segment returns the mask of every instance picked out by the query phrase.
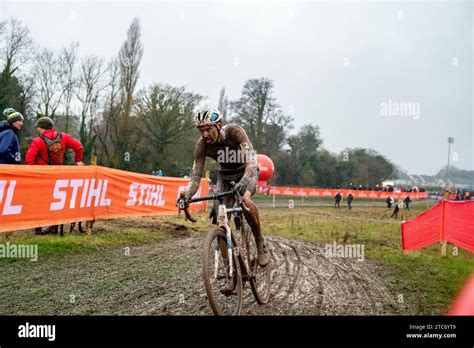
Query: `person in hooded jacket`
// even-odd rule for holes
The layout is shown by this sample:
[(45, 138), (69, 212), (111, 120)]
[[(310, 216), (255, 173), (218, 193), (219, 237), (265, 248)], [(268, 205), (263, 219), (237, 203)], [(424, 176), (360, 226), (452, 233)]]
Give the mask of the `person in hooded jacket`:
[(12, 108), (8, 108), (3, 111), (3, 116), (7, 119), (0, 123), (0, 164), (21, 164), (21, 160), (20, 147), (17, 132), (22, 128), (24, 123), (24, 119), (23, 115)]

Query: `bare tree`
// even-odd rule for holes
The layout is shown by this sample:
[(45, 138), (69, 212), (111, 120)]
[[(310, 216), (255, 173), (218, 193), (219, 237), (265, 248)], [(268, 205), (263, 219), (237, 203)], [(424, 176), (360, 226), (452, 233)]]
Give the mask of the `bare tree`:
[(120, 111), (122, 105), (120, 102), (120, 64), (117, 58), (115, 58), (110, 60), (107, 69), (109, 80), (108, 78), (108, 83), (107, 88), (108, 86), (109, 94), (107, 100), (107, 105), (110, 110), (114, 111), (114, 115), (119, 113), (116, 111)]
[(57, 57), (53, 51), (43, 47), (35, 57), (35, 64), (33, 68), (33, 74), (36, 84), (38, 101), (37, 106), (37, 114), (43, 116), (54, 118), (57, 109), (62, 96), (58, 70)]
[(69, 47), (64, 47), (60, 52), (58, 58), (59, 80), (62, 91), (62, 103), (64, 107), (65, 125), (65, 132), (69, 132), (69, 120), (72, 112), (71, 107), (72, 101), (75, 94), (78, 82), (78, 79), (76, 75), (76, 67), (78, 60), (78, 55), (77, 51), (79, 46), (79, 42), (72, 42)]
[(81, 60), (79, 80), (79, 87), (76, 95), (82, 106), (81, 115), (81, 125), (85, 123), (86, 117), (95, 115), (100, 94), (104, 87), (102, 82), (103, 66), (103, 61), (101, 58), (94, 56), (89, 56), (82, 59)]
[(141, 26), (138, 18), (134, 18), (127, 32), (127, 38), (120, 49), (119, 56), (121, 76), (122, 97), (124, 102), (125, 117), (130, 117), (131, 108), (133, 103), (133, 96), (139, 76), (139, 67), (143, 54), (143, 47), (141, 41)]
[(29, 118), (29, 114), (31, 110), (31, 102), (33, 101), (35, 94), (35, 90), (34, 88), (35, 84), (33, 76), (30, 74), (18, 74), (18, 80), (21, 87), (17, 96), (17, 100), (16, 104), (19, 110), (23, 110), (25, 113), (25, 117)]
[(6, 21), (0, 21), (0, 38), (3, 33), (5, 29), (6, 25)]
[(223, 87), (220, 92), (219, 102), (218, 106), (218, 110), (222, 113), (223, 117), (223, 121), (224, 123), (227, 122), (228, 108), (228, 99), (225, 93), (225, 87)]
[(134, 94), (139, 75), (139, 67), (143, 53), (143, 47), (141, 41), (141, 26), (138, 18), (134, 18), (127, 32), (127, 38), (120, 49), (118, 59), (119, 60), (120, 74), (121, 99), (122, 111), (115, 125), (117, 127), (114, 165), (121, 168), (127, 168), (129, 164), (126, 159), (125, 154), (133, 152), (135, 144), (131, 139), (132, 129), (130, 120), (132, 108), (134, 100)]
[(107, 66), (108, 77), (106, 85), (106, 94), (105, 107), (98, 124), (94, 127), (94, 131), (101, 145), (99, 150), (106, 156), (107, 164), (111, 165), (113, 164), (115, 149), (118, 149), (119, 134), (119, 122), (122, 111), (122, 105), (120, 95), (120, 61), (116, 58), (110, 61)]
[(4, 44), (1, 48), (1, 56), (4, 63), (4, 70), (6, 70), (9, 75), (13, 75), (16, 70), (29, 59), (29, 52), (33, 43), (28, 27), (18, 20), (11, 17), (6, 23), (0, 24), (0, 34), (3, 30), (3, 40)]
[(91, 133), (94, 126), (94, 121), (101, 92), (104, 88), (102, 80), (103, 70), (103, 60), (95, 56), (89, 56), (81, 59), (80, 74), (80, 79), (77, 97), (82, 106), (80, 128), (80, 139), (84, 147), (84, 157), (85, 161), (88, 161), (91, 154), (92, 147), (94, 143), (96, 136)]

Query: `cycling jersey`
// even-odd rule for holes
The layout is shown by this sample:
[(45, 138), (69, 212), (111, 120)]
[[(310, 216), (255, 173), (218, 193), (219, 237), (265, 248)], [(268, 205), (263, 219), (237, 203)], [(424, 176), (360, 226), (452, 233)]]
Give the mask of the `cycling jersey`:
[(205, 164), (206, 157), (212, 158), (217, 161), (218, 177), (218, 189), (221, 189), (232, 181), (238, 182), (241, 181), (246, 182), (247, 190), (254, 194), (258, 177), (258, 166), (255, 153), (252, 145), (244, 129), (236, 124), (231, 123), (221, 128), (220, 133), (220, 137), (214, 144), (207, 144), (202, 137), (196, 143), (194, 154), (194, 165), (190, 176), (191, 180), (187, 187), (186, 196), (189, 200), (198, 190)]

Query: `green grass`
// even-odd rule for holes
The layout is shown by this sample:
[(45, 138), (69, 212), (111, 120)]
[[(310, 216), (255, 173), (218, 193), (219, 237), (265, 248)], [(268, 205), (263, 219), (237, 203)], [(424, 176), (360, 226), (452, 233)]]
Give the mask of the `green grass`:
[(394, 288), (405, 296), (409, 302), (417, 302), (419, 307), (419, 311), (424, 314), (443, 314), (447, 312), (451, 303), (474, 269), (474, 261), (472, 255), (465, 251), (459, 249), (459, 256), (452, 256), (453, 246), (448, 247), (448, 256), (444, 257), (440, 256), (440, 244), (416, 251), (403, 252), (386, 248), (377, 248), (371, 251), (370, 256), (383, 261), (390, 265), (394, 268), (394, 276), (404, 280), (395, 284)]
[[(29, 244), (38, 245), (38, 256), (40, 257), (84, 252), (129, 246), (133, 246), (158, 241), (166, 238), (166, 234), (157, 229), (128, 227), (122, 228), (118, 227), (113, 229), (94, 228), (91, 235), (75, 233), (66, 233), (65, 236), (51, 235), (37, 235), (23, 234), (17, 235), (13, 234), (5, 235), (0, 235), (0, 244), (4, 244), (8, 242), (11, 244)], [(14, 258), (0, 258), (0, 262), (15, 262)]]

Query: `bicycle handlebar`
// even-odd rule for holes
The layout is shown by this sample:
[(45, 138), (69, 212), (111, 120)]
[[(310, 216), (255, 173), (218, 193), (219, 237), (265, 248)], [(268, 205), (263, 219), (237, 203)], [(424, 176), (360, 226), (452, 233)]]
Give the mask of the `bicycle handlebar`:
[(251, 210), (246, 206), (240, 193), (234, 189), (235, 183), (233, 181), (229, 183), (232, 186), (232, 190), (224, 192), (213, 193), (213, 194), (207, 196), (190, 199), (187, 203), (185, 200), (185, 195), (183, 191), (180, 195), (180, 199), (178, 201), (178, 212), (180, 213), (181, 210), (183, 210), (187, 219), (194, 223), (198, 221), (190, 214), (189, 209), (189, 204), (202, 201), (209, 200), (215, 200), (229, 195), (233, 195), (237, 196), (239, 204), (242, 208), (244, 210), (248, 212)]

